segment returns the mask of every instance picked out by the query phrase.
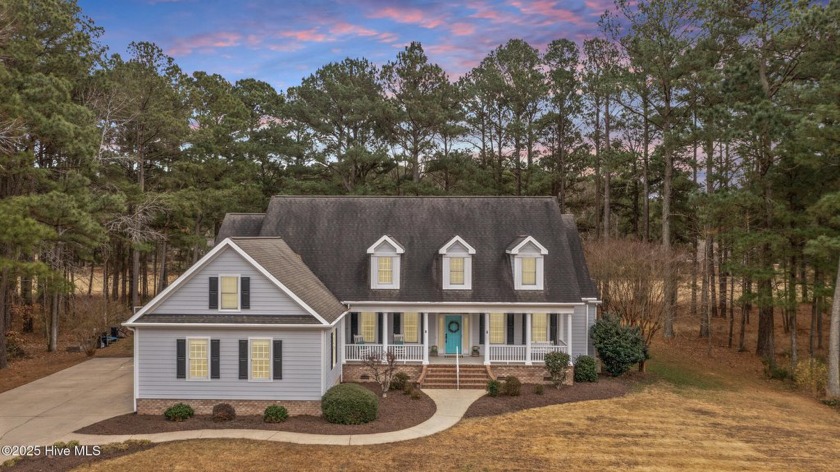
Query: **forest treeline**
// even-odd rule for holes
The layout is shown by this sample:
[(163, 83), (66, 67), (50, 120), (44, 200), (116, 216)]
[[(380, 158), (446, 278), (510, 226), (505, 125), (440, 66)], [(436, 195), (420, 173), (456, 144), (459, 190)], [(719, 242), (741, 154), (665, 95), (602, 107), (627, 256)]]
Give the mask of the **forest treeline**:
[[(44, 318), (49, 349), (55, 349), (60, 321), (71, 315), (81, 291), (78, 278), (100, 279), (104, 298), (128, 306), (140, 306), (206, 252), (226, 212), (262, 212), (273, 194), (494, 195), (554, 195), (563, 211), (573, 213), (588, 241), (636, 239), (685, 258), (664, 257), (662, 333), (671, 338), (678, 292), (690, 293), (689, 312), (698, 316), (700, 336), (708, 336), (712, 316), (746, 319), (756, 309), (757, 346), (740, 346), (772, 361), (780, 348), (773, 324), (780, 308), (786, 330), (795, 324), (799, 303), (813, 304), (809, 352), (823, 348), (823, 314), (829, 311), (840, 246), (840, 126), (840, 2), (683, 0), (618, 1), (600, 19), (600, 33), (579, 44), (561, 36), (540, 49), (515, 38), (491, 50), (475, 67), (457, 80), (428, 58), (420, 43), (411, 43), (384, 65), (357, 57), (327, 64), (282, 92), (257, 79), (231, 81), (210, 71), (187, 74), (157, 44), (133, 42), (126, 51), (110, 52), (99, 41), (102, 32), (73, 0), (2, 0), (0, 12), (0, 333), (7, 331), (18, 312)], [(5, 347), (0, 344), (0, 367), (5, 366)], [(790, 354), (797, 356), (795, 329)]]

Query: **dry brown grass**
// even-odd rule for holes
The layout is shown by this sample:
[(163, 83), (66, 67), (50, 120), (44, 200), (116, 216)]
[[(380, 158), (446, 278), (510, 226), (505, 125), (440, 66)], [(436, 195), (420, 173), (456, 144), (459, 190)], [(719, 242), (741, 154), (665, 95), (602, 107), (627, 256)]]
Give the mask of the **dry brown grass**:
[(698, 386), (672, 385), (666, 376), (623, 398), (552, 406), (507, 415), (466, 420), (447, 431), (428, 438), (396, 444), (362, 447), (307, 446), (240, 440), (199, 440), (164, 444), (149, 450), (97, 464), (92, 469), (136, 471), (163, 469), (176, 470), (363, 470), (629, 470), (835, 470), (840, 462), (840, 414), (813, 400), (746, 372), (741, 367), (692, 357), (663, 344), (656, 344), (651, 366), (684, 375)]

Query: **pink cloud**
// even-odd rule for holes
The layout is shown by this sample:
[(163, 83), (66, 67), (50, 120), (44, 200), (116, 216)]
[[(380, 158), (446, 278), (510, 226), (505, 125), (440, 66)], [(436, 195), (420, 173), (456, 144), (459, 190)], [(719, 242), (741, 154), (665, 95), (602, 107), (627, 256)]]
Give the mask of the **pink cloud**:
[(186, 38), (178, 38), (175, 42), (166, 52), (172, 56), (182, 56), (191, 54), (193, 51), (198, 50), (209, 52), (217, 48), (221, 48), (234, 47), (239, 45), (242, 39), (242, 35), (235, 32), (218, 32), (196, 35)]
[(392, 20), (401, 23), (418, 25), (422, 27), (432, 29), (443, 24), (442, 18), (431, 18), (420, 9), (389, 7), (385, 7), (368, 16), (374, 18), (383, 18)]
[(512, 0), (509, 4), (519, 9), (523, 14), (537, 16), (542, 18), (547, 22), (555, 22), (560, 21), (576, 24), (591, 23), (589, 19), (584, 20), (582, 17), (569, 10), (557, 8), (557, 2), (553, 0), (538, 0), (528, 1)]
[(474, 2), (476, 3), (468, 3), (467, 6), (476, 12), (469, 16), (474, 18), (490, 20), (494, 22), (501, 22), (504, 18), (502, 13), (494, 9), (485, 3)]
[(324, 42), (330, 40), (325, 33), (318, 32), (316, 28), (312, 28), (307, 30), (291, 30), (278, 32), (277, 35), (281, 37), (292, 38), (299, 41), (310, 42)]
[(337, 22), (330, 28), (330, 32), (337, 35), (346, 35), (369, 36), (374, 36), (378, 34), (378, 32), (362, 26), (344, 22)]
[(475, 26), (469, 23), (458, 22), (450, 25), (450, 29), (453, 34), (459, 36), (463, 36), (472, 35), (475, 31)]

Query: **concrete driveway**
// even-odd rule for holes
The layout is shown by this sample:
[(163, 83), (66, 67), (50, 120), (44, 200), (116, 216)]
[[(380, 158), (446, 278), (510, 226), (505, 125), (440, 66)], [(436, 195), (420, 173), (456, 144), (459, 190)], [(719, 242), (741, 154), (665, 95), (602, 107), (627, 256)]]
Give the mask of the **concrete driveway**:
[(129, 358), (95, 358), (9, 391), (0, 394), (0, 445), (50, 445), (79, 428), (114, 416), (133, 412), (133, 360)]

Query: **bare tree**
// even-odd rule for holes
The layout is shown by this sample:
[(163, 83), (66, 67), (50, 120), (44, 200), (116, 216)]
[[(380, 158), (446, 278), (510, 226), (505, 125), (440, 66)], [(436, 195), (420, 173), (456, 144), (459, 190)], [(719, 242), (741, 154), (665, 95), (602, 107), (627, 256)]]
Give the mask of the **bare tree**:
[(382, 398), (386, 397), (390, 387), (392, 379), (396, 371), (396, 357), (393, 351), (389, 350), (384, 354), (380, 351), (374, 351), (363, 358), (363, 365), (370, 371), (373, 376), (375, 381), (380, 385)]
[(589, 243), (586, 248), (587, 259), (591, 272), (608, 296), (604, 298), (604, 311), (619, 316), (623, 324), (639, 328), (648, 347), (653, 337), (663, 326), (665, 315), (666, 266), (670, 265), (674, 269), (671, 273), (678, 278), (683, 269), (682, 259), (680, 253), (668, 250), (660, 245), (627, 239), (622, 239)]

